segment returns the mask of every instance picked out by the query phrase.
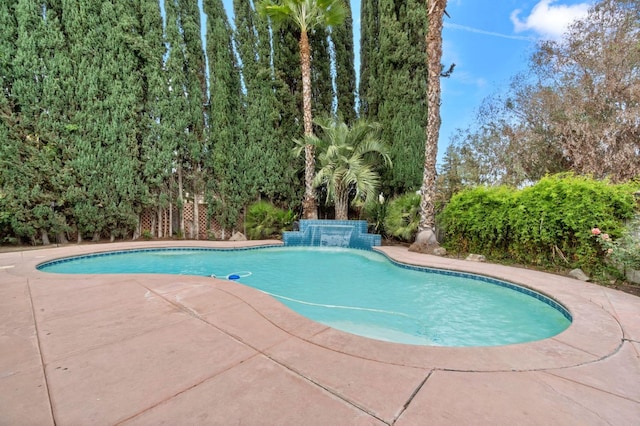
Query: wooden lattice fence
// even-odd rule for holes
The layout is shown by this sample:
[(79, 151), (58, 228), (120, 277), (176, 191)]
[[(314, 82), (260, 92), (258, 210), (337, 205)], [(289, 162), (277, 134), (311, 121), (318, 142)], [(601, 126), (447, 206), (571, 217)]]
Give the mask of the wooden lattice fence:
[[(177, 207), (173, 206), (172, 207), (160, 210), (147, 210), (142, 213), (140, 217), (140, 235), (144, 235), (148, 233), (157, 238), (169, 238), (177, 234), (180, 229), (180, 224), (179, 213)], [(207, 205), (203, 203), (199, 203), (198, 208), (198, 235), (193, 237), (197, 239), (225, 239), (230, 237), (230, 233), (224, 234), (221, 228), (215, 220), (208, 221), (207, 216)], [(184, 226), (184, 237), (189, 238), (192, 233), (192, 229), (194, 225), (194, 203), (185, 203), (183, 208)]]

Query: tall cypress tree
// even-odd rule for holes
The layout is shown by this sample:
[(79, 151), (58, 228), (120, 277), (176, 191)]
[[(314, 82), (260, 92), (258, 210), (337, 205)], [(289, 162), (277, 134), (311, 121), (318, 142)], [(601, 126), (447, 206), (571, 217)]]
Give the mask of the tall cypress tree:
[(312, 110), (312, 116), (317, 117), (328, 116), (333, 112), (334, 92), (331, 73), (331, 58), (329, 46), (329, 31), (325, 28), (316, 28), (309, 36), (312, 54), (311, 63)]
[[(299, 37), (299, 31), (290, 24), (280, 28), (272, 30), (273, 38), (272, 44), (273, 48), (274, 87), (278, 104), (279, 126), (278, 130), (282, 141), (287, 144), (295, 139), (300, 138), (303, 133), (303, 123), (300, 117), (302, 109), (302, 77), (300, 69), (300, 59), (298, 43)], [(304, 188), (304, 163), (302, 159), (298, 158), (290, 161), (294, 164), (297, 173), (296, 188)], [(298, 198), (293, 203), (293, 209), (302, 206)]]
[(299, 37), (299, 30), (295, 28), (292, 24), (287, 24), (273, 30), (273, 49), (274, 55), (273, 59), (275, 78), (285, 84), (278, 88), (279, 98), (282, 105), (281, 112), (285, 135), (291, 140), (298, 138), (303, 134), (302, 120), (300, 120), (300, 113), (302, 110), (302, 78), (300, 68), (300, 59), (298, 43)]
[(207, 196), (210, 212), (224, 229), (231, 229), (235, 228), (249, 194), (250, 180), (248, 173), (254, 165), (246, 157), (247, 145), (244, 138), (241, 98), (240, 77), (232, 46), (232, 32), (221, 0), (205, 0), (204, 9), (207, 16), (207, 55), (209, 62), (209, 76), (211, 96), (209, 114), (209, 135), (211, 152), (206, 164), (209, 175)]
[[(171, 121), (166, 118), (171, 115), (170, 109), (169, 86), (166, 73), (163, 68), (166, 51), (163, 34), (163, 24), (158, 0), (140, 0), (137, 11), (140, 28), (139, 53), (142, 62), (143, 102), (144, 107), (140, 119), (140, 128), (142, 177), (147, 195), (142, 200), (142, 207), (154, 209), (159, 223), (163, 219), (163, 215), (170, 212), (169, 208), (176, 200), (173, 191), (173, 172), (176, 146), (176, 139), (172, 133)], [(152, 231), (159, 237), (164, 237), (163, 227), (157, 227)], [(172, 231), (170, 223), (168, 232)]]
[(11, 224), (12, 210), (9, 206), (6, 197), (5, 190), (7, 183), (12, 181), (15, 168), (10, 167), (15, 163), (15, 142), (9, 133), (10, 126), (9, 121), (12, 116), (11, 106), (9, 102), (9, 96), (12, 84), (11, 65), (15, 51), (15, 15), (12, 10), (13, 2), (6, 1), (0, 3), (0, 49), (3, 53), (0, 57), (0, 141), (4, 141), (0, 145), (0, 189), (0, 211), (0, 244), (11, 240), (14, 233)]
[(68, 194), (74, 205), (74, 214), (80, 237), (92, 234), (96, 238), (103, 236), (115, 237), (128, 235), (135, 227), (137, 221), (139, 201), (144, 189), (140, 181), (139, 168), (139, 113), (143, 107), (142, 103), (143, 95), (140, 59), (136, 51), (136, 43), (139, 39), (139, 28), (133, 3), (126, 1), (98, 4), (81, 0), (62, 2), (66, 35), (69, 41), (70, 55), (74, 65), (75, 91), (70, 105), (74, 107), (71, 127), (78, 130), (73, 135), (74, 150), (73, 167), (77, 184)]
[(56, 14), (47, 4), (20, 0), (15, 3), (15, 45), (7, 44), (8, 52), (14, 53), (10, 66), (8, 61), (1, 65), (8, 73), (3, 76), (6, 84), (3, 91), (3, 98), (6, 102), (3, 115), (6, 135), (3, 157), (7, 162), (3, 187), (6, 192), (4, 201), (13, 212), (12, 227), (17, 235), (30, 238), (34, 243), (38, 236), (43, 244), (48, 244), (51, 232), (63, 240), (63, 232), (66, 228), (64, 217), (52, 207), (62, 204), (62, 193), (68, 184), (67, 175), (63, 167), (63, 149), (59, 135), (61, 115), (64, 111), (64, 96), (61, 83), (66, 80), (61, 73), (64, 69), (64, 48)]
[(185, 87), (186, 91), (188, 122), (184, 139), (187, 164), (189, 172), (188, 176), (194, 203), (194, 214), (190, 238), (199, 238), (199, 196), (204, 193), (205, 182), (204, 177), (204, 158), (208, 150), (205, 129), (205, 119), (208, 100), (205, 56), (202, 44), (200, 20), (200, 11), (196, 2), (189, 0), (176, 0), (177, 5), (179, 30), (182, 36), (185, 71)]
[(377, 63), (379, 48), (379, 23), (378, 0), (362, 0), (361, 5), (361, 23), (360, 46), (360, 69), (359, 98), (359, 111), (361, 116), (369, 118), (376, 117), (377, 113), (376, 89)]
[(350, 2), (346, 1), (345, 5), (347, 12), (344, 23), (332, 29), (331, 36), (335, 54), (335, 71), (337, 114), (342, 117), (345, 122), (350, 125), (355, 121), (356, 117), (355, 103), (356, 85), (354, 62), (353, 20)]
[[(178, 197), (178, 206), (180, 213), (180, 233), (184, 236), (185, 226), (182, 211), (185, 194), (190, 193), (197, 196), (204, 191), (203, 158), (208, 149), (206, 145), (204, 116), (207, 104), (206, 93), (206, 78), (204, 54), (200, 37), (200, 18), (197, 6), (188, 4), (185, 0), (170, 0), (165, 2), (166, 20), (166, 40), (168, 47), (168, 52), (165, 65), (168, 84), (168, 100), (164, 117), (165, 136), (176, 141), (176, 157), (175, 166), (177, 175)], [(194, 233), (198, 223), (195, 219), (190, 229)]]
[(295, 192), (295, 169), (292, 164), (291, 150), (293, 143), (287, 137), (283, 123), (281, 110), (283, 104), (277, 96), (278, 88), (283, 87), (283, 82), (277, 79), (272, 68), (271, 37), (267, 19), (257, 14), (251, 0), (234, 0), (234, 10), (236, 31), (235, 36), (236, 48), (242, 63), (242, 74), (245, 85), (246, 123), (246, 156), (250, 163), (246, 171), (251, 185), (251, 193), (256, 199), (264, 197), (274, 202), (287, 204), (298, 199)]
[(368, 0), (363, 6), (363, 58), (361, 72), (362, 80), (360, 93), (364, 116), (369, 120), (379, 122), (383, 128), (381, 138), (391, 145), (391, 154), (394, 166), (383, 179), (386, 184), (385, 192), (402, 193), (420, 188), (424, 157), (424, 130), (426, 123), (426, 58), (425, 49), (426, 11), (422, 2), (411, 0), (403, 2), (388, 0)]
[(107, 143), (107, 182), (103, 182), (111, 191), (107, 193), (106, 202), (103, 207), (109, 219), (107, 230), (111, 238), (128, 235), (136, 226), (139, 213), (140, 199), (143, 188), (139, 172), (139, 157), (140, 142), (139, 126), (140, 112), (144, 107), (144, 92), (141, 54), (142, 39), (134, 2), (122, 0), (113, 2), (113, 6), (105, 2), (101, 7), (100, 19), (104, 26), (104, 35), (107, 48), (103, 48), (103, 53), (100, 80), (105, 92), (102, 107), (103, 111), (103, 143)]

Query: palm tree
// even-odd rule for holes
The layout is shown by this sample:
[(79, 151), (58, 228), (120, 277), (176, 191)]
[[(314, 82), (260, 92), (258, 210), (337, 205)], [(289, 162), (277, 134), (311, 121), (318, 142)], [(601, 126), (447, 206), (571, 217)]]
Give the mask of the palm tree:
[(442, 37), (443, 21), (447, 0), (426, 0), (428, 26), (426, 35), (427, 63), (427, 121), (426, 132), (425, 155), (420, 207), (421, 217), (418, 229), (419, 235), (423, 231), (432, 231), (428, 243), (437, 243), (434, 232), (435, 224), (435, 195), (437, 147), (441, 122), (440, 111), (441, 88), (440, 83), (442, 68), (441, 62), (442, 56)]
[(381, 179), (375, 169), (381, 161), (386, 165), (391, 166), (391, 161), (387, 146), (378, 138), (380, 126), (376, 124), (370, 124), (363, 120), (356, 121), (350, 129), (344, 122), (338, 123), (333, 119), (315, 120), (315, 122), (321, 129), (320, 137), (313, 135), (305, 136), (305, 141), (296, 141), (298, 145), (295, 151), (298, 156), (309, 145), (316, 147), (318, 160), (320, 167), (313, 181), (314, 187), (325, 185), (327, 190), (327, 203), (334, 201), (335, 205), (335, 220), (347, 220), (350, 194), (355, 191), (353, 201), (359, 200), (368, 201), (376, 199)]
[[(257, 4), (257, 10), (262, 14), (267, 16), (276, 24), (293, 22), (300, 31), (299, 47), (303, 88), (303, 117), (305, 138), (313, 134), (311, 104), (311, 50), (308, 37), (309, 33), (318, 27), (325, 27), (337, 25), (344, 21), (347, 11), (342, 0), (263, 0)], [(313, 183), (315, 167), (315, 159), (312, 145), (306, 145), (305, 150), (305, 193), (303, 203), (303, 216), (307, 219), (317, 219), (317, 207)]]

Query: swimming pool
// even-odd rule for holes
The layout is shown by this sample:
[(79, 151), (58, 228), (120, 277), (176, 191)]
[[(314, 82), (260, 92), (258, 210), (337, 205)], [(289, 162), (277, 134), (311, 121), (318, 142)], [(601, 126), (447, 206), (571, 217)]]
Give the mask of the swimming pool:
[(544, 339), (560, 333), (571, 324), (571, 316), (564, 308), (553, 300), (531, 290), (498, 280), (464, 273), (407, 266), (395, 263), (377, 252), (347, 249), (280, 247), (234, 250), (198, 248), (149, 249), (113, 252), (57, 260), (39, 265), (38, 269), (46, 272), (67, 273), (152, 273), (197, 275), (207, 277), (231, 278), (269, 294), (300, 314), (319, 322), (344, 331), (376, 339), (416, 345), (459, 346), (496, 346)]

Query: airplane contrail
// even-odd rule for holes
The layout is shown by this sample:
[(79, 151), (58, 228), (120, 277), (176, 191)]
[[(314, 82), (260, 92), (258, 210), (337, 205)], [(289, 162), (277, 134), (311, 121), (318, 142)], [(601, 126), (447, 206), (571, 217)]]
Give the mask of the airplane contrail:
[(444, 22), (444, 27), (454, 29), (466, 31), (492, 36), (510, 39), (526, 41), (536, 41), (537, 39), (533, 37), (522, 36), (505, 34), (483, 30), (472, 27), (451, 23)]

